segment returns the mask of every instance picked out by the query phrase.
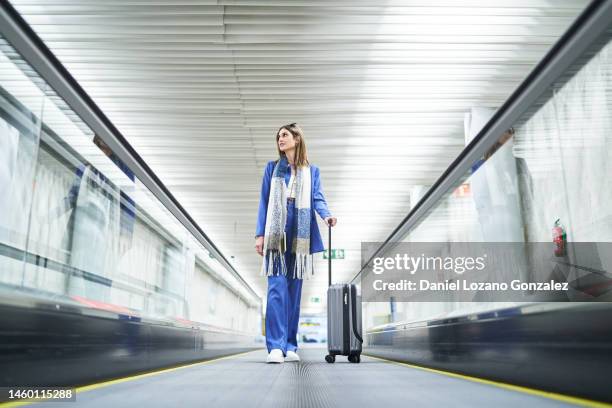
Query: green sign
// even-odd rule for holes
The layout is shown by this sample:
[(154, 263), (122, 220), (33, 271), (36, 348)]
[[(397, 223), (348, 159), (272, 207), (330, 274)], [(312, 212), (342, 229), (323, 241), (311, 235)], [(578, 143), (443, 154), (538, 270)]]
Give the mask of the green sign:
[(311, 303), (320, 303), (320, 297), (319, 297), (314, 296), (310, 298)]
[[(331, 259), (343, 259), (345, 258), (344, 249), (332, 249), (331, 252)], [(323, 255), (323, 259), (328, 259), (329, 255), (327, 254), (329, 254), (328, 250), (324, 250)]]

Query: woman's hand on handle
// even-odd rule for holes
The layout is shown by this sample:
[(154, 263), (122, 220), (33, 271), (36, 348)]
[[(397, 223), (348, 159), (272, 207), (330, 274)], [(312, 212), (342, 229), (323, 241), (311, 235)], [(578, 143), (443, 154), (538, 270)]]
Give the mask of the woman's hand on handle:
[(335, 217), (326, 217), (324, 220), (327, 225), (331, 225), (332, 227), (336, 225), (337, 223), (337, 218)]
[(263, 236), (259, 236), (255, 238), (255, 248), (257, 253), (261, 256), (263, 256), (264, 237)]

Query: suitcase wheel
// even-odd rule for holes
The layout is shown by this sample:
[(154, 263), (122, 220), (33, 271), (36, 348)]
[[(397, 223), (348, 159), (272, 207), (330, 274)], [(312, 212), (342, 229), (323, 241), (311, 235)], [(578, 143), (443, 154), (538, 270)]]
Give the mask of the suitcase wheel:
[(360, 363), (360, 354), (352, 354), (348, 356), (348, 358), (349, 362), (354, 363)]
[(325, 358), (326, 362), (329, 363), (334, 363), (335, 361), (335, 355), (333, 355), (329, 354), (331, 355), (326, 355)]

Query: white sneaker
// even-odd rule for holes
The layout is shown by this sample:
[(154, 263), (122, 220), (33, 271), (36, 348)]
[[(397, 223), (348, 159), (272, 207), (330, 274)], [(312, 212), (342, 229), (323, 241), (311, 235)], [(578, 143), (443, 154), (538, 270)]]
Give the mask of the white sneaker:
[(285, 357), (284, 361), (287, 362), (295, 362), (300, 361), (300, 357), (299, 356), (296, 352), (292, 351), (287, 351), (286, 357)]
[(278, 349), (274, 349), (272, 350), (271, 350), (267, 357), (267, 359), (266, 363), (283, 363), (284, 361), (282, 350)]

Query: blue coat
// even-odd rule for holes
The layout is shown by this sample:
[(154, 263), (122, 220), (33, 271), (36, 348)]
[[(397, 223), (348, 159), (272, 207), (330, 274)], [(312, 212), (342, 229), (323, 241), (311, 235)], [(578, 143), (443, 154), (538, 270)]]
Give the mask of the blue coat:
[[(330, 217), (331, 215), (321, 188), (320, 171), (318, 166), (310, 165), (311, 177), (311, 211), (310, 252), (313, 253), (322, 252), (324, 248), (321, 236), (316, 220), (316, 212), (322, 218)], [(255, 236), (263, 236), (265, 231), (266, 218), (270, 189), (271, 180), (275, 164), (275, 161), (269, 161), (264, 172), (262, 183), (258, 215), (256, 232)], [(291, 174), (288, 170), (285, 175), (285, 182), (288, 186)]]

